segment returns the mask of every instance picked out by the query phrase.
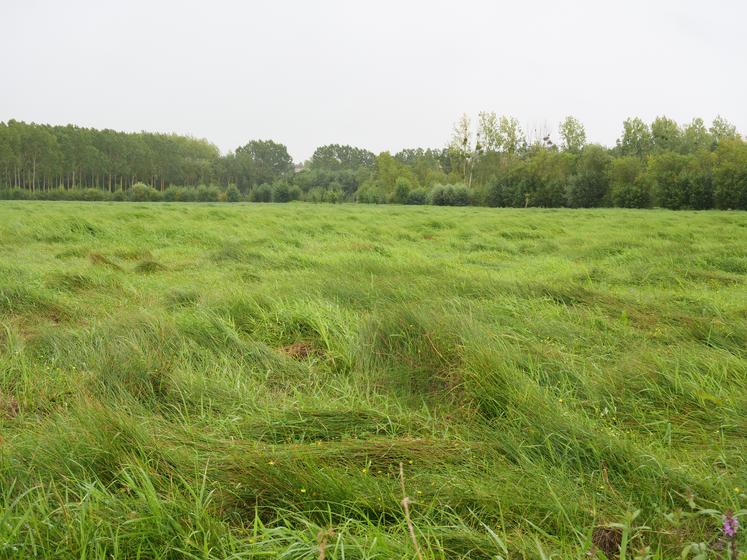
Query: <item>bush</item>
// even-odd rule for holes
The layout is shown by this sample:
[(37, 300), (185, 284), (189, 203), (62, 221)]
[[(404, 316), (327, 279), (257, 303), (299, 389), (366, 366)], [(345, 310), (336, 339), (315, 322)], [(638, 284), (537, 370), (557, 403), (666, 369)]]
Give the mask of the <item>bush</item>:
[(631, 182), (619, 183), (614, 185), (611, 189), (611, 198), (612, 202), (615, 207), (630, 208), (645, 208), (650, 206), (650, 190), (648, 185), (645, 180), (639, 179)]
[(180, 202), (193, 202), (197, 201), (197, 190), (194, 188), (187, 188), (183, 187), (178, 189), (177, 187), (176, 200)]
[(32, 193), (24, 189), (15, 188), (11, 189), (0, 190), (0, 199), (5, 200), (24, 200), (32, 198)]
[(424, 205), (428, 203), (428, 191), (424, 189), (420, 188), (418, 189), (411, 190), (408, 194), (405, 204), (412, 205)]
[(179, 188), (171, 186), (164, 191), (163, 195), (163, 199), (168, 202), (173, 202), (178, 200)]
[(263, 184), (253, 188), (249, 194), (249, 200), (253, 202), (271, 202), (272, 200), (273, 191), (271, 186), (267, 184)]
[(308, 202), (318, 203), (324, 201), (325, 190), (320, 187), (314, 187), (307, 192), (304, 196), (303, 199)]
[(239, 190), (235, 184), (230, 184), (225, 192), (226, 202), (239, 202), (241, 198), (241, 194)]
[(75, 190), (66, 190), (61, 187), (59, 188), (44, 192), (37, 193), (35, 198), (39, 200), (62, 201), (75, 199)]
[(387, 196), (381, 189), (376, 186), (370, 185), (364, 185), (356, 191), (355, 197), (356, 201), (361, 203), (382, 204), (387, 203)]
[(163, 199), (162, 193), (144, 183), (138, 182), (133, 185), (129, 192), (129, 200), (136, 202), (155, 201), (159, 201)]
[(442, 206), (465, 206), (470, 204), (470, 190), (464, 185), (437, 185), (431, 190), (430, 199), (432, 204)]
[(452, 201), (454, 206), (468, 206), (471, 201), (471, 193), (468, 187), (464, 185), (454, 185), (452, 192)]
[(340, 191), (334, 190), (329, 190), (323, 193), (323, 201), (329, 203), (338, 203), (342, 200), (342, 195)]
[(747, 143), (740, 140), (729, 140), (720, 142), (716, 151), (717, 165), (714, 174), (714, 200), (716, 208), (723, 209), (747, 209)]
[(277, 181), (272, 187), (272, 202), (284, 203), (300, 199), (302, 194), (301, 189), (295, 185), (290, 185), (285, 181)]
[(392, 196), (392, 202), (399, 204), (404, 204), (408, 201), (409, 194), (412, 189), (412, 185), (410, 181), (405, 177), (400, 177), (396, 178), (395, 186), (395, 190)]
[(95, 188), (90, 188), (77, 192), (78, 200), (87, 201), (96, 201), (111, 200), (111, 197), (109, 193)]
[(272, 187), (272, 195), (271, 193), (272, 202), (281, 203), (287, 203), (290, 199), (289, 187), (287, 183), (283, 182), (277, 182)]
[(219, 201), (220, 190), (214, 186), (207, 186), (201, 185), (196, 190), (196, 200), (202, 202), (215, 202)]

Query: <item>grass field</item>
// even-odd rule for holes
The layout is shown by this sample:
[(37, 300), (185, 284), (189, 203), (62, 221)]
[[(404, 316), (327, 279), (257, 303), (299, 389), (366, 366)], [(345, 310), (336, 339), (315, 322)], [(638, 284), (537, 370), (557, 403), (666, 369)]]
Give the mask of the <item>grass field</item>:
[[(449, 558), (582, 558), (599, 539), (622, 540), (623, 558), (676, 558), (691, 543), (719, 538), (722, 511), (747, 508), (747, 213), (605, 210), (531, 210), (343, 205), (187, 205), (5, 202), (0, 204), (0, 558), (283, 558), (288, 559)], [(404, 514), (401, 463), (414, 541)]]

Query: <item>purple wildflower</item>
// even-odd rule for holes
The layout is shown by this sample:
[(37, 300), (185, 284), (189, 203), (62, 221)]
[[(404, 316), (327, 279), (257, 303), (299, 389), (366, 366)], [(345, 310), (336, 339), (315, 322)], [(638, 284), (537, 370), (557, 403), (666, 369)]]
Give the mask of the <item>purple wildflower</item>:
[(730, 539), (734, 538), (739, 528), (739, 522), (738, 520), (731, 511), (727, 511), (723, 517), (723, 532), (726, 537)]

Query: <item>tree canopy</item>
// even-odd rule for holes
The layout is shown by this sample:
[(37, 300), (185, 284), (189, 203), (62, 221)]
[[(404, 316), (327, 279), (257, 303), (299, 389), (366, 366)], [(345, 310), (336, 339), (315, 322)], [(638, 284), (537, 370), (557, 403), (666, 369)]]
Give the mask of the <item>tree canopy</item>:
[(282, 202), (299, 199), (316, 202), (334, 202), (471, 204), (495, 206), (592, 207), (609, 206), (638, 207), (747, 209), (747, 146), (734, 125), (719, 115), (708, 127), (701, 117), (682, 125), (663, 115), (648, 123), (637, 117), (626, 119), (614, 148), (588, 143), (583, 123), (571, 115), (557, 125), (557, 141), (544, 130), (529, 142), (517, 118), (484, 110), (474, 119), (465, 114), (456, 121), (449, 144), (441, 148), (407, 148), (393, 154), (386, 151), (377, 155), (363, 148), (338, 144), (321, 145), (305, 163), (295, 165), (285, 145), (271, 140), (251, 140), (224, 155), (207, 140), (173, 134), (121, 132), (78, 127), (43, 125), (12, 120), (0, 124), (0, 198), (69, 198), (127, 200), (208, 200)]

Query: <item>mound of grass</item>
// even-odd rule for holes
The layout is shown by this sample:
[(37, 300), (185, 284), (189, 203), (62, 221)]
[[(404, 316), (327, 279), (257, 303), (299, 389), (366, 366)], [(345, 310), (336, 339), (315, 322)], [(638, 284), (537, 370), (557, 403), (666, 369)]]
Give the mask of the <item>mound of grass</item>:
[[(483, 208), (243, 205), (232, 206), (0, 202), (0, 223), (15, 224), (3, 230), (0, 269), (0, 558), (405, 558), (452, 559), (621, 557), (664, 560), (703, 550), (715, 558), (724, 542), (721, 515), (730, 509), (747, 522), (747, 275), (746, 214), (607, 210), (498, 210)], [(744, 532), (738, 532), (736, 545), (745, 548)]]

